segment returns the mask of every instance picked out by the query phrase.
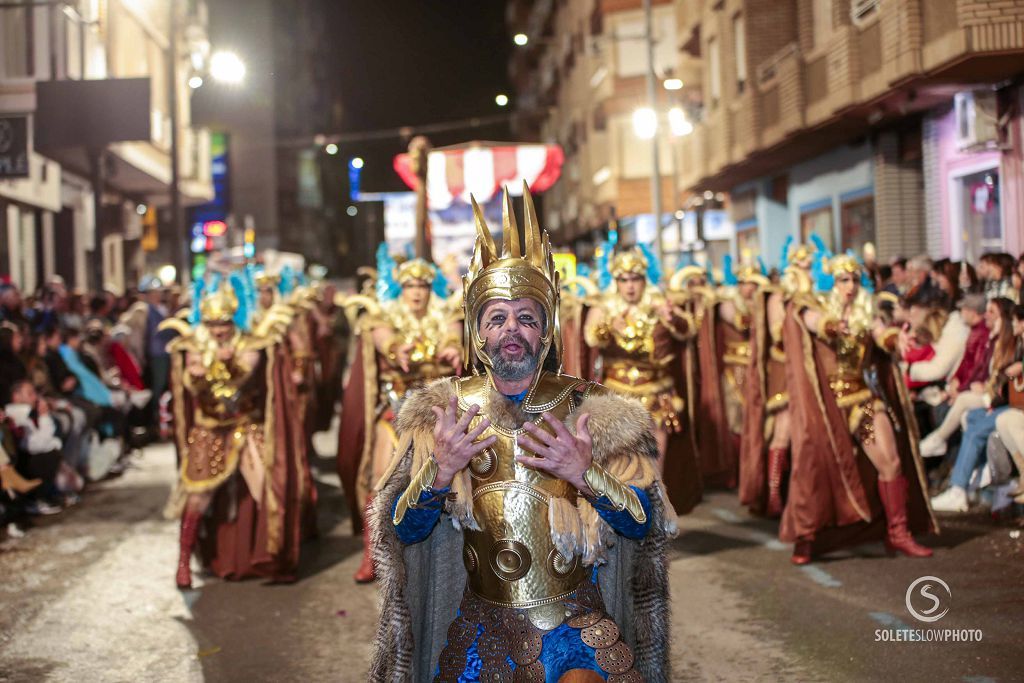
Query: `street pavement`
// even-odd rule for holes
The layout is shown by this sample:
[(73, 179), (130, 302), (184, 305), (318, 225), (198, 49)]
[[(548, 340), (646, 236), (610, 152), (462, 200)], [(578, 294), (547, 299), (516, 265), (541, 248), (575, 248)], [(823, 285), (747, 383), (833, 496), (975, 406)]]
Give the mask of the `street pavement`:
[[(175, 475), (173, 449), (163, 444), (146, 449), (123, 476), (91, 487), (80, 504), (58, 516), (39, 520), (26, 537), (0, 544), (0, 681), (364, 681), (374, 628), (377, 595), (373, 586), (357, 586), (350, 579), (360, 560), (360, 539), (352, 537), (330, 457), (317, 459), (321, 537), (305, 545), (299, 581), (289, 585), (269, 585), (262, 581), (228, 582), (199, 576), (194, 591), (178, 592), (174, 586), (178, 526), (161, 515)], [(776, 540), (774, 523), (749, 517), (729, 492), (715, 492), (681, 523), (682, 531), (670, 550), (673, 612), (672, 681), (965, 681), (971, 683), (1022, 680), (1020, 636), (1024, 627), (1024, 544), (1018, 524), (996, 523), (983, 514), (943, 519), (943, 534), (927, 540), (937, 551), (934, 560), (889, 559), (880, 545), (866, 546), (799, 569), (789, 563), (790, 549)], [(928, 574), (946, 582), (951, 599), (932, 584), (948, 613), (934, 624), (917, 621), (906, 608), (906, 593), (912, 582)], [(981, 642), (891, 642), (929, 627), (981, 635)], [(317, 435), (320, 452), (331, 452), (331, 435)], [(930, 603), (920, 598), (912, 605), (921, 610)]]

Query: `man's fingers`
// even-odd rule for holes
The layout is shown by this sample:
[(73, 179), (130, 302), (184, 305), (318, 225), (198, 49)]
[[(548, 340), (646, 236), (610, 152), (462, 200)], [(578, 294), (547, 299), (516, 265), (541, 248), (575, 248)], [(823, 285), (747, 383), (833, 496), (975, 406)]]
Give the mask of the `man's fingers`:
[(542, 444), (528, 436), (520, 436), (517, 441), (520, 447), (526, 449), (539, 455), (550, 458), (557, 458), (558, 454), (551, 448)]
[(571, 434), (562, 422), (550, 413), (546, 412), (543, 415), (544, 420), (551, 426), (554, 431), (557, 438), (563, 440), (572, 438)]
[(471, 430), (466, 434), (466, 438), (471, 442), (476, 440), (490, 425), (489, 419), (485, 418), (480, 421), (478, 425)]
[(460, 435), (466, 432), (472, 419), (480, 412), (480, 406), (476, 404), (472, 404), (469, 408), (458, 421), (455, 426), (455, 432)]
[(494, 444), (498, 436), (492, 435), (478, 442), (473, 443), (470, 448), (470, 452), (474, 455), (481, 452)]
[(533, 457), (521, 454), (516, 457), (517, 462), (537, 469), (546, 470), (550, 467), (552, 463), (542, 458)]
[(524, 423), (524, 428), (533, 439), (547, 445), (554, 445), (557, 441), (557, 437), (548, 432), (541, 427), (531, 422)]

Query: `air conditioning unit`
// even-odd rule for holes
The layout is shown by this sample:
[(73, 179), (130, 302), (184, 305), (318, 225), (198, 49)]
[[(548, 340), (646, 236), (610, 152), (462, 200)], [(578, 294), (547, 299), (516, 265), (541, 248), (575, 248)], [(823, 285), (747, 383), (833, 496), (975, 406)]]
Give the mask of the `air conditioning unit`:
[(954, 97), (955, 131), (957, 148), (962, 151), (969, 151), (998, 146), (998, 131), (997, 127), (998, 117), (996, 95), (993, 90), (978, 90), (958, 92)]

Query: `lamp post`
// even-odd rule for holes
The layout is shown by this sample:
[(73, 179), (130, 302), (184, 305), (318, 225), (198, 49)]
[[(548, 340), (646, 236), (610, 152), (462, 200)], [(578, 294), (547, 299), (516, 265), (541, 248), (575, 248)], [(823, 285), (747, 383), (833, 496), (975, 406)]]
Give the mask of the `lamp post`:
[(190, 265), (191, 257), (190, 247), (191, 235), (188, 226), (184, 225), (180, 193), (180, 149), (177, 81), (178, 71), (177, 66), (178, 0), (168, 0), (168, 40), (167, 95), (170, 121), (171, 173), (170, 188), (171, 234), (180, 236), (179, 264), (178, 273), (182, 285), (187, 284), (191, 271)]
[(651, 179), (652, 207), (655, 219), (657, 254), (660, 260), (664, 263), (664, 247), (661, 228), (662, 208), (659, 141), (656, 128), (657, 124), (657, 76), (655, 72), (653, 25), (652, 0), (643, 0), (644, 20), (644, 32), (648, 65), (646, 77), (647, 104), (655, 118), (655, 129), (654, 134), (651, 138), (651, 152), (652, 158)]

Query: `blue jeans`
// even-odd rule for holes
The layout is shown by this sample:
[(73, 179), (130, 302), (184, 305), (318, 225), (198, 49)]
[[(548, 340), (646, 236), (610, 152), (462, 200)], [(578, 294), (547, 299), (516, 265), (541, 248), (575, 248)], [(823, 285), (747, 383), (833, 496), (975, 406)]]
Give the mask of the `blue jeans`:
[(966, 430), (963, 432), (951, 478), (951, 485), (966, 489), (973, 473), (985, 452), (988, 438), (995, 429), (996, 418), (1007, 407), (1003, 406), (992, 410), (981, 408), (968, 411), (966, 419)]

